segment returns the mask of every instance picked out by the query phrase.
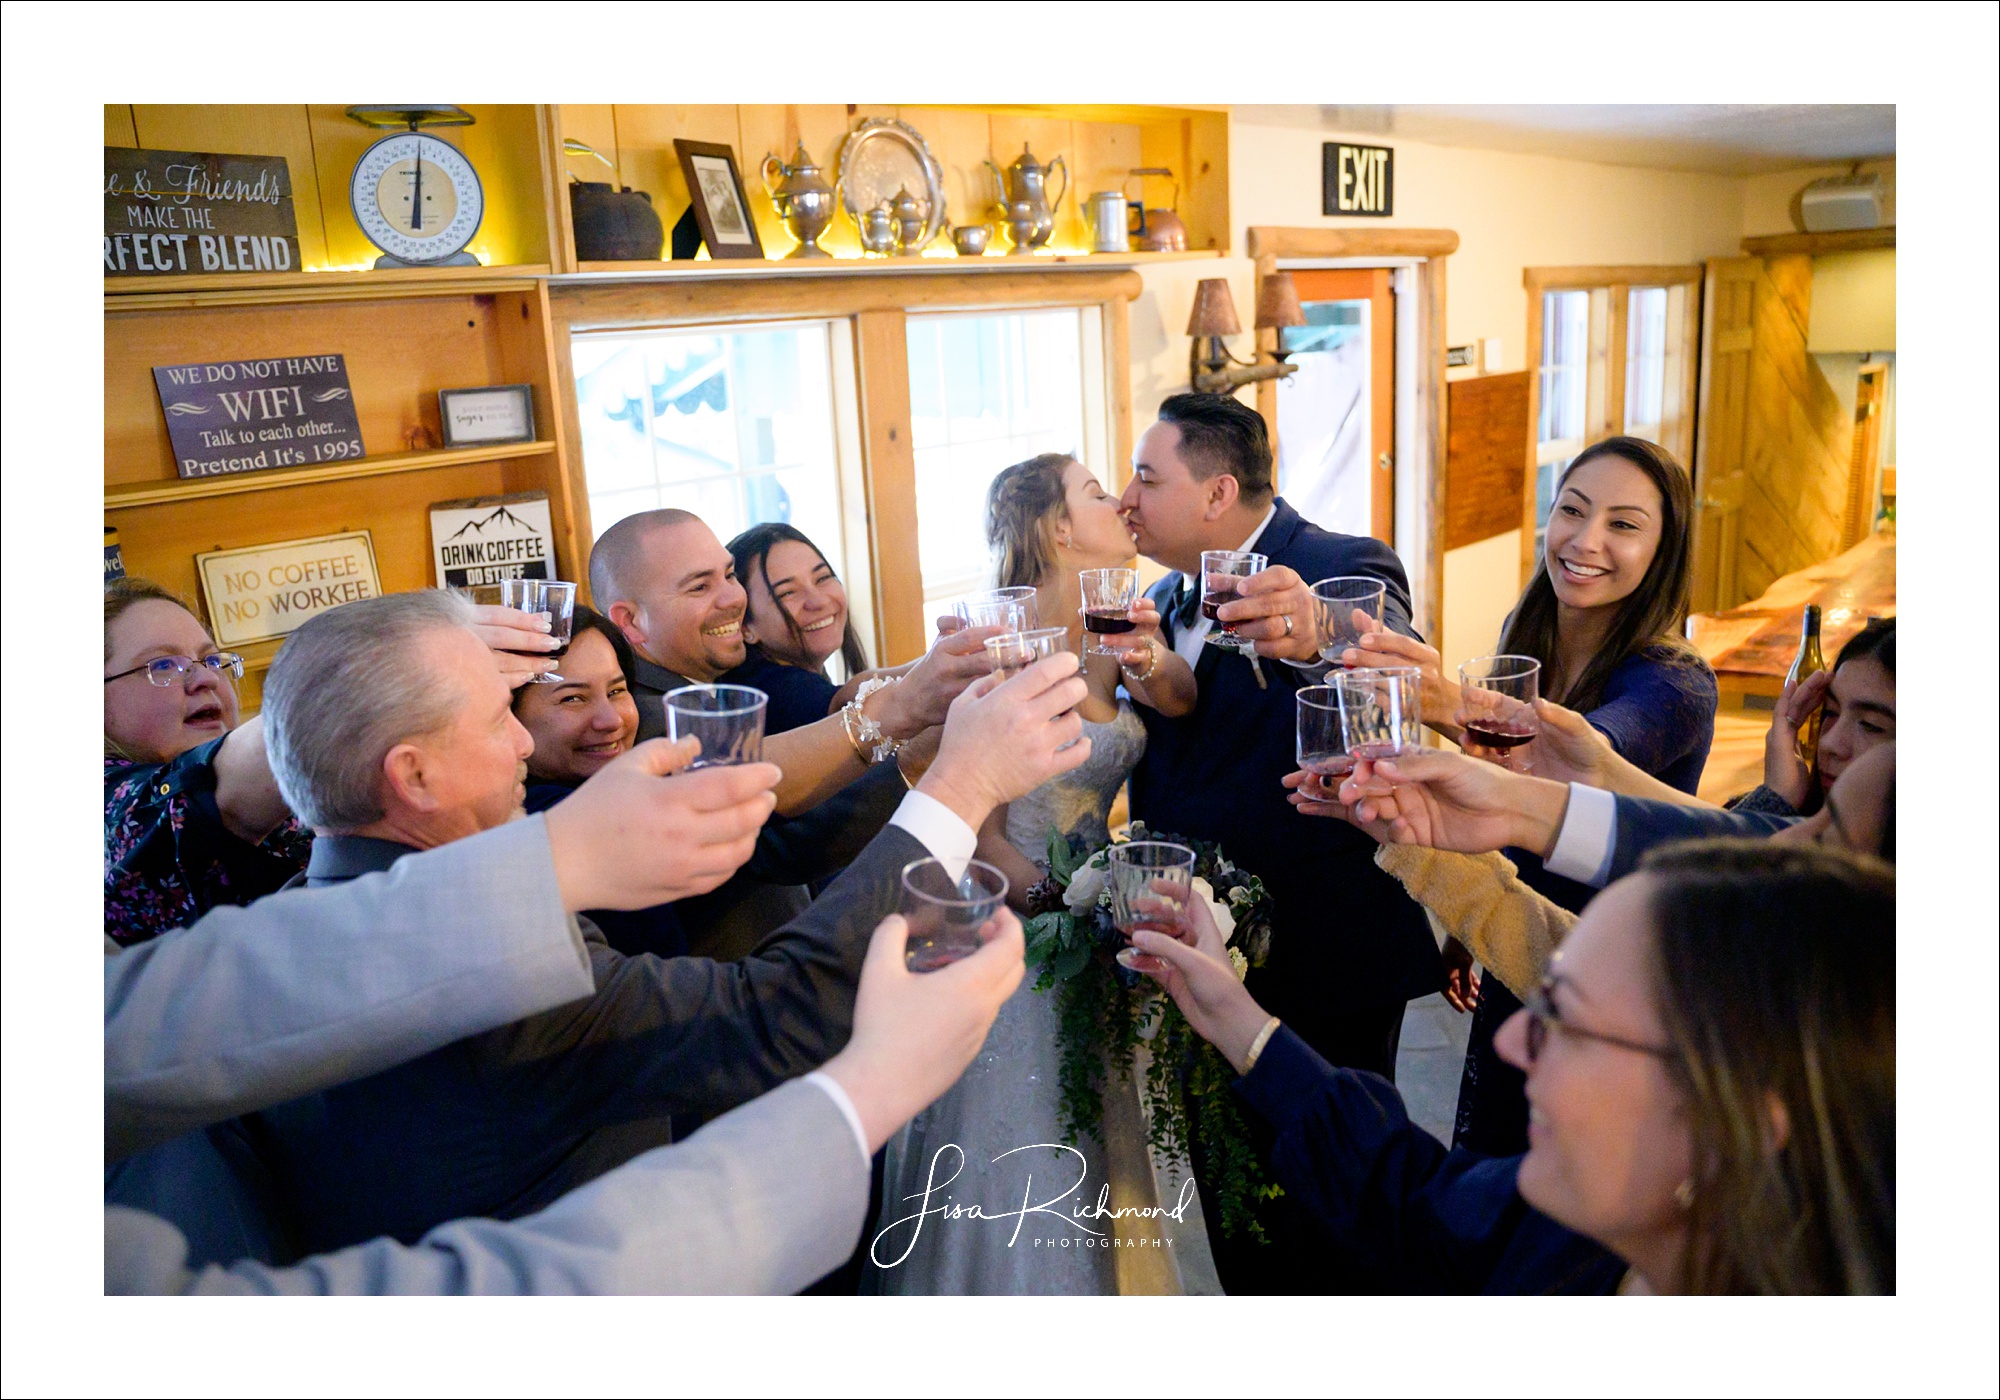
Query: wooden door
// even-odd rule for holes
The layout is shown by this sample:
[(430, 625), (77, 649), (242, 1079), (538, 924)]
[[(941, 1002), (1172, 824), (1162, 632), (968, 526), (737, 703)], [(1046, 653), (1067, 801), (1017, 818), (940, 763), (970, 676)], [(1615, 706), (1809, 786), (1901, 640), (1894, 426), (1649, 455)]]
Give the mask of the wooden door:
[(1708, 261), (1703, 295), (1697, 453), (1694, 484), (1697, 505), (1692, 538), (1692, 611), (1707, 612), (1729, 607), (1741, 600), (1737, 579), (1746, 407), (1753, 336), (1751, 303), (1763, 260), (1756, 258), (1722, 258)]
[(1841, 545), (1844, 550), (1858, 544), (1871, 533), (1875, 513), (1887, 363), (1873, 363), (1860, 366), (1853, 426), (1853, 445), (1843, 523)]
[[(1395, 307), (1388, 267), (1297, 270), (1291, 273), (1301, 302), (1366, 301), (1369, 305), (1370, 500), (1369, 505), (1370, 535), (1393, 545)], [(1280, 393), (1291, 386), (1279, 385)]]

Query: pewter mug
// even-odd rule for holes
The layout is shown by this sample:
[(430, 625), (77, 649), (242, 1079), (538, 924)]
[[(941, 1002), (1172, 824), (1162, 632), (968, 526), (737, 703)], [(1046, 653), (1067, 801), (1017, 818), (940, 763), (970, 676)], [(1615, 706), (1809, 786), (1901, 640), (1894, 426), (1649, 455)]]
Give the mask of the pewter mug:
[(1128, 202), (1122, 191), (1103, 191), (1091, 196), (1089, 203), (1093, 252), (1117, 254), (1128, 251)]
[[(1022, 155), (1009, 165), (1004, 173), (989, 157), (984, 163), (995, 175), (1003, 192), (1003, 202), (1009, 210), (1011, 224), (1014, 204), (1025, 201), (1034, 213), (1035, 223), (1027, 244), (1027, 248), (1038, 248), (1048, 243), (1055, 225), (1055, 215), (1066, 193), (1069, 177), (1064, 159), (1060, 154), (1044, 166), (1035, 160), (1028, 145), (1024, 142)], [(1058, 167), (1063, 171), (1063, 182), (1052, 200), (1047, 196), (1047, 178)]]
[[(801, 141), (796, 150), (794, 164), (787, 165), (768, 153), (761, 168), (761, 175), (784, 227), (797, 241), (798, 247), (786, 257), (793, 258), (831, 257), (816, 242), (832, 224), (837, 204), (835, 188), (825, 180), (822, 169), (815, 164)], [(774, 167), (779, 179), (773, 180)]]

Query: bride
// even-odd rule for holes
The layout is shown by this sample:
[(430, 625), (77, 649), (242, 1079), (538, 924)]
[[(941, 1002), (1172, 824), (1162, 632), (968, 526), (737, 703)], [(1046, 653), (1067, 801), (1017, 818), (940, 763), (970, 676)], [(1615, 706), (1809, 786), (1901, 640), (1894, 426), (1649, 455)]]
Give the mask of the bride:
[[(981, 1052), (956, 1085), (886, 1146), (882, 1213), (870, 1230), (867, 1291), (901, 1294), (1066, 1294), (1219, 1292), (1198, 1200), (1183, 1164), (1153, 1160), (1136, 1088), (1113, 1072), (1104, 1077), (1103, 1139), (1069, 1143), (1060, 1125), (1058, 1076), (1061, 1054), (1054, 992), (1036, 992), (1032, 973), (1002, 1010)], [(1090, 695), (1078, 708), (1093, 747), (1086, 763), (995, 813), (980, 835), (978, 857), (1002, 869), (1010, 883), (1009, 903), (1025, 917), (1039, 910), (1033, 888), (1043, 880), (1050, 831), (1079, 835), (1093, 848), (1107, 842), (1109, 809), (1145, 749), (1146, 735), (1132, 700), (1174, 715), (1193, 709), (1192, 669), (1160, 641), (1157, 611), (1141, 597), (1118, 657), (1084, 654)], [(1044, 626), (1069, 621), (1071, 650), (1083, 650), (1079, 570), (1130, 564), (1135, 550), (1116, 502), (1073, 457), (1049, 453), (1007, 468), (991, 483), (987, 531), (996, 555), (999, 587), (1033, 585)], [(1178, 1207), (1178, 1216), (1112, 1215), (1121, 1208)]]

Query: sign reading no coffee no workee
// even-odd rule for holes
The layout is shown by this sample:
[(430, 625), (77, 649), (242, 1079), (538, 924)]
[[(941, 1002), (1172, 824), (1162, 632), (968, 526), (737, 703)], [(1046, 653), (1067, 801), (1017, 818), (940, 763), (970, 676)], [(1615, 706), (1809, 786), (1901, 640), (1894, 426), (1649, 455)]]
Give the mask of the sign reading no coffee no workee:
[(334, 353), (155, 367), (154, 373), (180, 478), (207, 477), (360, 458), (365, 454), (343, 357)]

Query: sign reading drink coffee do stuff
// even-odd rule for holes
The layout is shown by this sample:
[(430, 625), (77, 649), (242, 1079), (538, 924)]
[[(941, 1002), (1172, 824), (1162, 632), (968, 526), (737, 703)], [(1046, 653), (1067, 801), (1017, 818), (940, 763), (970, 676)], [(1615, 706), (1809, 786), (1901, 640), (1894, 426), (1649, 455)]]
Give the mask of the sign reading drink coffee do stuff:
[(300, 254), (288, 166), (284, 158), (144, 150), (105, 146), (104, 274), (137, 275), (298, 271)]
[(334, 353), (155, 367), (154, 373), (180, 478), (208, 477), (361, 458), (364, 450), (343, 357)]

